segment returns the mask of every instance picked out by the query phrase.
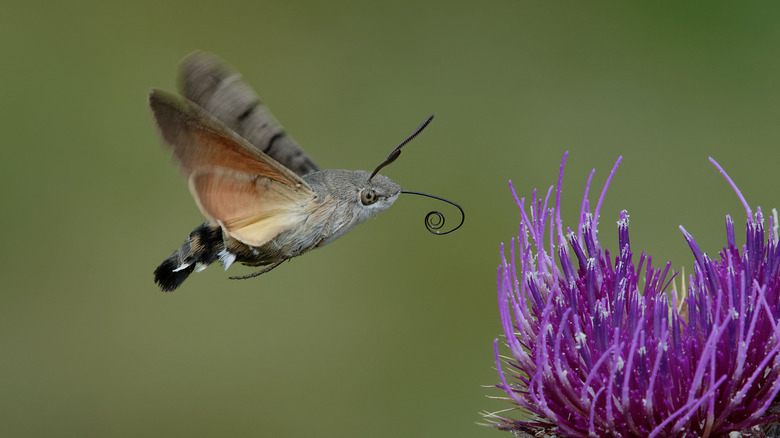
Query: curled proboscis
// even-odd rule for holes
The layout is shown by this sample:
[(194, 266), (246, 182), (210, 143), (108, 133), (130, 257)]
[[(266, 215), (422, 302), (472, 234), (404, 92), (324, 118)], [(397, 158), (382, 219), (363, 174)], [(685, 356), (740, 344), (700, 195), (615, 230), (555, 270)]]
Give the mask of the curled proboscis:
[(436, 196), (424, 193), (411, 191), (403, 191), (400, 193), (424, 196), (442, 201), (450, 204), (456, 207), (461, 212), (461, 220), (459, 224), (450, 230), (444, 231), (439, 231), (445, 226), (445, 217), (443, 213), (437, 210), (430, 211), (425, 217), (424, 221), (426, 229), (433, 234), (438, 235), (448, 234), (456, 230), (462, 226), (465, 221), (465, 213), (460, 205), (452, 201)]

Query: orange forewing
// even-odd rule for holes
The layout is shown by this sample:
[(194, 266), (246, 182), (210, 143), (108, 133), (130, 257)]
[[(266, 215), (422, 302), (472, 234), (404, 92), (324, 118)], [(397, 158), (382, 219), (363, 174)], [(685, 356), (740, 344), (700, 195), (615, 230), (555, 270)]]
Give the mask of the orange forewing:
[(222, 167), (237, 170), (245, 173), (263, 175), (293, 187), (300, 185), (308, 186), (297, 175), (251, 145), (244, 139), (234, 133), (196, 104), (173, 94), (154, 89), (150, 95), (150, 104), (156, 120), (166, 142), (173, 147), (175, 156), (187, 178), (194, 172), (203, 167)]
[(219, 222), (231, 236), (249, 245), (260, 246), (279, 233), (305, 220), (307, 207), (316, 197), (312, 189), (297, 175), (268, 156), (254, 148), (195, 104), (170, 93), (154, 90), (150, 95), (150, 104), (165, 141), (173, 147), (174, 156), (189, 183), (191, 191), (202, 213), (210, 219)]

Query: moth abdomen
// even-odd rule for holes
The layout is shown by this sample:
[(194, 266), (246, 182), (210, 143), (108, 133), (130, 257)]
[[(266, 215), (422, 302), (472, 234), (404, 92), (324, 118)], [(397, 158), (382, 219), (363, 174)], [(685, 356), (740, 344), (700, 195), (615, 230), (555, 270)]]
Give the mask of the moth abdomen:
[(190, 274), (195, 271), (200, 271), (216, 260), (225, 249), (221, 226), (207, 222), (196, 228), (188, 237), (183, 244), (158, 266), (154, 272), (155, 281), (163, 291), (168, 292), (172, 291), (179, 287)]

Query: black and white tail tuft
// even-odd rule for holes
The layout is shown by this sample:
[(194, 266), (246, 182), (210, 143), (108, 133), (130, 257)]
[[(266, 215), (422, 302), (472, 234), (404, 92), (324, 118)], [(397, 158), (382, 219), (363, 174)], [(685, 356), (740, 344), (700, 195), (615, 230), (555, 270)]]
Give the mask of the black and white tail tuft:
[(209, 223), (205, 223), (194, 230), (180, 247), (168, 258), (159, 265), (154, 272), (155, 281), (164, 292), (170, 292), (179, 287), (192, 272), (202, 270), (217, 259), (220, 252), (224, 250), (224, 245), (221, 228), (217, 225)]

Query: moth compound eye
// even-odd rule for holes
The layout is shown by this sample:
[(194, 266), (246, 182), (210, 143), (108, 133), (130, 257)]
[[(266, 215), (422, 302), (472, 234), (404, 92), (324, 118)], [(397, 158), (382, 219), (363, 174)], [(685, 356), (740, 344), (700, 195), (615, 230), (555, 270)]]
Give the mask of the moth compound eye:
[(370, 205), (378, 201), (378, 197), (375, 190), (371, 189), (363, 189), (360, 194), (362, 204), (366, 206)]

